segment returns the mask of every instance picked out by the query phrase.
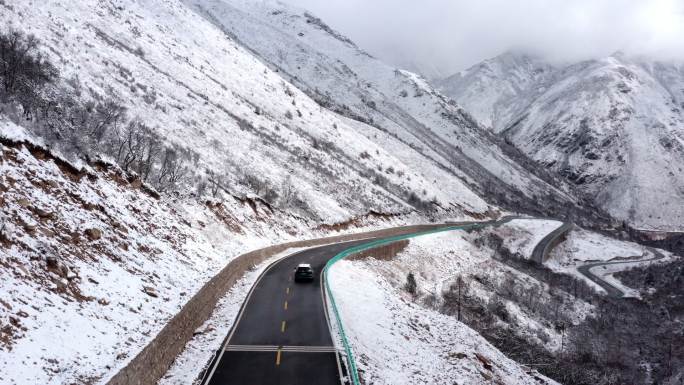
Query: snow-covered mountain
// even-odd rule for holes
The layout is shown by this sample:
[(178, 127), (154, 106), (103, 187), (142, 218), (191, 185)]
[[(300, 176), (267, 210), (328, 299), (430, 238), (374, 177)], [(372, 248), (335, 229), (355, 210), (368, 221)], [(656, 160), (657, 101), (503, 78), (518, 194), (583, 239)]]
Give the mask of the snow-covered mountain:
[[(458, 152), (463, 165), (447, 157), (455, 148), (425, 127), (422, 134), (426, 142), (403, 140), (398, 135), (412, 138), (407, 130), (384, 131), (327, 109), (289, 82), (292, 77), (268, 67), (247, 49), (180, 1), (83, 0), (70, 2), (0, 2), (0, 23), (37, 36), (43, 54), (61, 72), (57, 87), (84, 103), (110, 99), (126, 108), (128, 116), (142, 120), (171, 145), (189, 150), (194, 177), (187, 185), (192, 194), (176, 193), (160, 196), (113, 164), (81, 162), (82, 170), (58, 156), (59, 142), (50, 151), (41, 145), (40, 122), (17, 118), (15, 106), (0, 104), (0, 292), (3, 298), (0, 308), (0, 383), (16, 384), (102, 383), (130, 361), (207, 281), (236, 256), (251, 249), (288, 239), (314, 237), (330, 230), (320, 222), (345, 222), (360, 226), (369, 225), (360, 216), (368, 212), (395, 213), (423, 210), (412, 216), (397, 217), (383, 226), (428, 220), (425, 212), (435, 207), (454, 219), (493, 217), (498, 209), (475, 191), (483, 182), (469, 169), (498, 171), (521, 195), (553, 190), (492, 147), (485, 146), (487, 137), (458, 107), (450, 105), (415, 75), (383, 69), (382, 75), (400, 79), (392, 93), (407, 89), (406, 105), (385, 107), (406, 122), (418, 116), (428, 124), (440, 123), (442, 135), (457, 129), (464, 145), (472, 133), (474, 161)], [(193, 186), (209, 175), (221, 182), (217, 195)], [(360, 84), (350, 75), (327, 79), (341, 83), (352, 93)], [(348, 108), (351, 112), (372, 106), (376, 99)], [(421, 93), (437, 104), (422, 107)], [(413, 116), (401, 108), (417, 108)]]
[(529, 94), (535, 95), (542, 91), (545, 84), (553, 76), (555, 68), (542, 60), (533, 56), (511, 52), (507, 52), (501, 55), (478, 64), (464, 71), (459, 72), (444, 79), (435, 81), (440, 91), (458, 102), (482, 124), (498, 132), (500, 127), (506, 127), (510, 121), (528, 105), (530, 97), (521, 97)]
[(470, 190), (458, 176), (441, 169), (420, 152), (406, 146), (399, 150), (362, 134), (362, 130), (371, 130), (364, 123), (351, 121), (322, 107), (205, 19), (179, 1), (135, 1), (129, 0), (106, 2), (85, 0), (70, 3), (48, 2), (39, 7), (23, 2), (2, 5), (1, 22), (37, 36), (46, 56), (58, 67), (67, 87), (73, 87), (83, 101), (113, 99), (128, 109), (128, 115), (139, 119), (154, 129), (172, 145), (184, 148), (195, 154), (193, 168), (200, 174), (213, 173), (232, 193), (264, 195), (266, 189), (274, 190), (272, 205), (299, 206), (301, 215), (328, 222), (339, 222), (372, 210), (383, 212), (405, 212), (432, 201), (455, 210), (483, 213), (490, 209), (487, 203)]
[(466, 183), (468, 187), (491, 202), (517, 209), (537, 210), (541, 207), (554, 208), (573, 206), (573, 199), (561, 182), (538, 177), (531, 169), (522, 166), (519, 159), (500, 148), (506, 144), (476, 124), (467, 112), (435, 90), (422, 78), (415, 74), (394, 68), (371, 56), (307, 11), (275, 1), (217, 0), (184, 0), (188, 4), (192, 4), (198, 12), (264, 60), (269, 66), (310, 96), (320, 104), (354, 120), (351, 124), (365, 137), (383, 146), (404, 163), (413, 164), (419, 159), (430, 164), (433, 170), (424, 172), (435, 183), (446, 178), (456, 177)]
[(684, 222), (684, 90), (684, 65), (654, 61), (618, 53), (602, 59), (586, 61), (569, 65), (551, 65), (540, 59), (520, 54), (506, 53), (438, 82), (442, 91), (465, 107), (480, 121), (489, 126), (533, 159), (571, 181), (615, 217), (640, 228), (681, 230)]
[[(252, 249), (274, 243), (380, 226), (387, 227), (433, 220), (483, 220), (499, 216), (507, 208), (520, 211), (590, 215), (577, 206), (574, 186), (536, 167), (496, 135), (478, 124), (466, 111), (415, 74), (387, 66), (307, 12), (278, 3), (241, 0), (92, 0), (36, 2), (0, 0), (0, 24), (38, 38), (40, 53), (60, 72), (40, 96), (42, 116), (34, 116), (14, 99), (0, 101), (0, 384), (104, 383), (141, 351), (201, 287), (237, 256)], [(369, 366), (393, 355), (371, 340), (385, 332), (385, 343), (404, 349), (400, 358), (411, 359), (411, 351), (427, 356), (441, 354), (436, 365), (427, 360), (400, 368), (418, 381), (423, 369), (470, 384), (485, 381), (517, 384), (538, 382), (540, 376), (510, 359), (453, 317), (410, 304), (397, 286), (408, 263), (422, 259), (423, 270), (444, 282), (464, 266), (498, 275), (502, 267), (489, 263), (495, 249), (481, 243), (479, 235), (466, 233), (472, 248), (457, 237), (434, 238), (392, 268), (402, 273), (387, 281), (375, 271), (346, 270), (346, 280), (361, 276), (368, 284), (364, 306), (382, 316), (382, 325), (372, 318), (357, 319), (355, 344), (374, 356), (362, 363)], [(153, 134), (139, 140), (164, 139), (164, 149), (182, 149), (189, 174), (178, 189), (159, 193), (115, 160), (71, 151), (64, 137), (47, 137), (51, 115), (90, 114), (103, 102), (120, 105), (127, 115), (113, 129), (122, 131), (133, 122), (149, 125)], [(265, 265), (253, 269), (237, 289), (244, 295)], [(72, 137), (87, 136), (86, 123), (76, 122), (56, 129), (72, 130)], [(354, 315), (359, 305), (351, 300), (365, 286), (344, 284)], [(394, 384), (399, 374), (382, 369), (367, 374)], [(233, 291), (224, 296), (238, 309), (243, 297)], [(524, 73), (508, 87), (527, 89)], [(217, 349), (228, 329), (213, 330)], [(503, 104), (501, 116), (518, 115), (517, 109)], [(220, 326), (227, 329), (233, 316), (222, 315)], [(394, 321), (405, 336), (390, 331)], [(659, 70), (663, 79), (680, 75)], [(680, 136), (667, 146), (680, 149)], [(410, 337), (414, 341), (404, 347), (398, 343)], [(199, 333), (211, 339), (209, 326)], [(520, 126), (508, 131), (527, 135)], [(402, 365), (397, 359), (386, 367)], [(203, 361), (191, 368), (200, 371)]]

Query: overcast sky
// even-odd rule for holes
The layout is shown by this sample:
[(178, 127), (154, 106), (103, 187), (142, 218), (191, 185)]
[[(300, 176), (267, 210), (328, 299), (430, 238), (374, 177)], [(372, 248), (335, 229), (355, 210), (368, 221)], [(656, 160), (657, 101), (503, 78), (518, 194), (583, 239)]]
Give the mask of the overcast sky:
[(349, 37), (369, 52), (399, 66), (410, 67), (412, 62), (429, 76), (439, 73), (447, 75), (510, 49), (523, 49), (535, 52), (557, 61), (567, 61), (608, 55), (618, 50), (666, 58), (684, 59), (684, 0), (282, 0), (310, 10), (336, 29)]

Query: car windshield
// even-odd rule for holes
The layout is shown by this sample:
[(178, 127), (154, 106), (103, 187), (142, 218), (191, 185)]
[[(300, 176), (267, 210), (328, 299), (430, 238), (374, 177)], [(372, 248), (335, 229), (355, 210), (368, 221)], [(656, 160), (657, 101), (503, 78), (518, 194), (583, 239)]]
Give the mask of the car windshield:
[(313, 270), (309, 267), (303, 266), (299, 266), (301, 267), (298, 267), (297, 271), (300, 272), (309, 272)]

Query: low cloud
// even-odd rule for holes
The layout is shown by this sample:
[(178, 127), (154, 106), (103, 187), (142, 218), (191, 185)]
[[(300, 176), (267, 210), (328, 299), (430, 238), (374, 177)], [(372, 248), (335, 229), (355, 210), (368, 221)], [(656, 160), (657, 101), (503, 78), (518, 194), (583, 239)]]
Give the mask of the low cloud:
[(446, 75), (465, 68), (482, 60), (512, 49), (520, 49), (541, 55), (553, 61), (572, 61), (609, 55), (618, 50), (636, 54), (644, 54), (655, 58), (684, 60), (684, 0), (492, 0), (324, 0), (283, 0), (307, 9), (316, 14), (336, 29), (347, 35), (368, 51), (398, 66), (419, 68), (431, 75)]

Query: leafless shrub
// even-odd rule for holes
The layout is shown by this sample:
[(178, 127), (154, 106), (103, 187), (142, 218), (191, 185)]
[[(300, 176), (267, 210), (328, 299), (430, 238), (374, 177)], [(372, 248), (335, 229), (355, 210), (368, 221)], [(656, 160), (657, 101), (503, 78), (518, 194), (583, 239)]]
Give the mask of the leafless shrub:
[(406, 282), (404, 286), (404, 289), (415, 298), (416, 297), (418, 293), (417, 282), (415, 276), (413, 272), (409, 272), (406, 278)]
[(23, 107), (25, 118), (30, 118), (37, 105), (44, 102), (41, 92), (45, 85), (54, 81), (58, 76), (58, 71), (51, 63), (43, 58), (38, 49), (39, 41), (32, 35), (27, 35), (15, 29), (10, 29), (4, 33), (0, 33), (0, 82), (2, 86), (0, 93), (0, 101), (4, 102), (13, 101), (18, 103)]
[(17, 30), (11, 29), (6, 33), (0, 34), (0, 74), (2, 77), (3, 90), (5, 94), (12, 94), (30, 86), (41, 85), (53, 81), (57, 75), (57, 71), (48, 61), (44, 60), (38, 51), (39, 41), (32, 35), (27, 35)]
[(115, 153), (115, 159), (124, 171), (134, 171), (138, 173), (144, 181), (147, 179), (152, 168), (152, 162), (158, 156), (161, 149), (149, 127), (137, 120), (133, 120), (126, 125), (123, 129), (114, 136), (113, 141)]
[(167, 148), (164, 152), (154, 185), (160, 192), (164, 192), (175, 189), (178, 185), (189, 173), (189, 171), (178, 150)]

